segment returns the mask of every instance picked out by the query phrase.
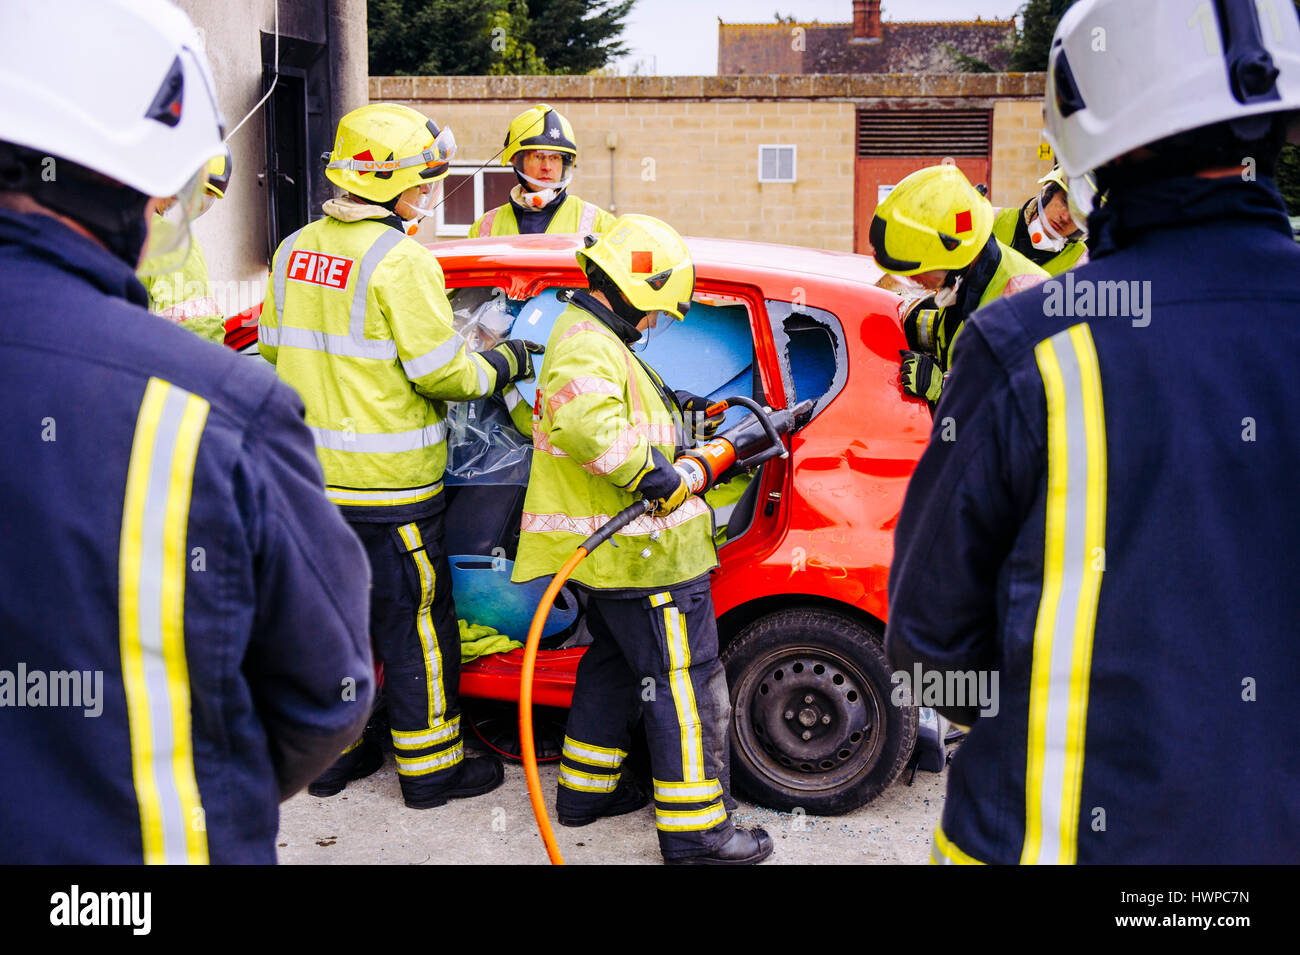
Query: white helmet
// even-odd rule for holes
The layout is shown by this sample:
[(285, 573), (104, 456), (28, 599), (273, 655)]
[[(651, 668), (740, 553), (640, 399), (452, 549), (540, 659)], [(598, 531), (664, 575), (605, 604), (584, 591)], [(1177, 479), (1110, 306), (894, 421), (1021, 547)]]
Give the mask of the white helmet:
[(166, 0), (42, 0), (30, 3), (5, 1), (0, 11), (0, 140), (54, 160), (43, 179), (58, 178), (58, 159), (70, 161), (155, 198), (178, 197), (173, 206), (187, 213), (198, 210), (208, 161), (223, 150), (224, 125), (216, 102), (215, 88), (200, 37), (186, 15)]
[[(1058, 25), (1050, 53), (1045, 105), (1046, 137), (1068, 176), (1077, 177), (1130, 151), (1173, 135), (1227, 121), (1300, 109), (1300, 21), (1290, 0), (1140, 0), (1081, 0), (1068, 9)], [(1262, 123), (1256, 133), (1243, 124), (1243, 139), (1259, 138), (1268, 124)]]

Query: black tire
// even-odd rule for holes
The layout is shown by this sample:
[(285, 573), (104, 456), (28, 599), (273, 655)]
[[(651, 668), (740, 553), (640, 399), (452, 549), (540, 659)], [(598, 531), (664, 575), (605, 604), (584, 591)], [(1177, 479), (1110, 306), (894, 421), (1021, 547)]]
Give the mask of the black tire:
[(871, 801), (898, 777), (913, 752), (917, 733), (917, 709), (891, 705), (891, 668), (885, 654), (880, 630), (833, 611), (811, 608), (791, 608), (768, 614), (747, 625), (722, 653), (732, 704), (730, 731), (732, 781), (736, 788), (760, 805), (786, 811), (799, 808), (810, 814), (834, 815), (849, 812)]

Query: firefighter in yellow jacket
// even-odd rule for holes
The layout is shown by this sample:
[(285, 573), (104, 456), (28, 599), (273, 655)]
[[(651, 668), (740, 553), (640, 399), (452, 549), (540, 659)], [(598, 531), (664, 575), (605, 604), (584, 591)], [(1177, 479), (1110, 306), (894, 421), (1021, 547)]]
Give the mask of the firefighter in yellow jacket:
[[(225, 318), (212, 292), (206, 260), (197, 236), (191, 232), (190, 251), (181, 268), (168, 274), (140, 277), (149, 295), (151, 311), (217, 344), (223, 344), (225, 339)], [(204, 193), (197, 215), (205, 214), (217, 200), (223, 198), (230, 182), (233, 162), (227, 147), (221, 155), (213, 158), (207, 165)]]
[(1072, 201), (1063, 171), (1057, 166), (1039, 180), (1040, 191), (1028, 199), (1023, 206), (1003, 208), (994, 218), (993, 233), (999, 242), (1014, 249), (1055, 277), (1082, 263), (1086, 263), (1086, 218)]
[(643, 711), (652, 764), (655, 810), (661, 850), (667, 862), (750, 864), (765, 859), (773, 847), (766, 832), (736, 830), (726, 810), (729, 786), (726, 756), (729, 699), (718, 648), (709, 574), (717, 563), (710, 509), (701, 498), (688, 495), (686, 481), (671, 464), (678, 448), (679, 400), (629, 348), (686, 314), (694, 288), (694, 267), (682, 239), (668, 225), (647, 216), (625, 215), (602, 236), (588, 235), (577, 255), (591, 290), (575, 292), (551, 332), (534, 410), (534, 452), (513, 579), (523, 581), (555, 573), (584, 539), (638, 498), (655, 501), (654, 511), (632, 522), (578, 566), (571, 580), (585, 591), (587, 620), (594, 640), (580, 663), (562, 754), (556, 814), (563, 825), (579, 826), (645, 806), (647, 795), (621, 770), (638, 713)]
[(952, 359), (952, 351), (968, 315), (994, 299), (1038, 284), (1048, 278), (1047, 272), (993, 236), (993, 208), (955, 165), (943, 164), (922, 169), (904, 178), (878, 206), (870, 227), (870, 239), (877, 264), (887, 272), (907, 276), (934, 293), (912, 304), (903, 323), (908, 349), (901, 352), (900, 380), (906, 394), (924, 398), (933, 409), (939, 400)]
[(546, 104), (538, 104), (518, 115), (509, 125), (500, 164), (513, 167), (518, 183), (511, 191), (509, 202), (487, 212), (471, 226), (469, 237), (549, 233), (603, 233), (614, 219), (612, 215), (594, 204), (567, 193), (577, 158), (577, 143), (572, 126), (564, 116)]
[[(446, 402), (482, 397), (532, 373), (530, 353), (542, 350), (531, 342), (511, 341), (471, 354), (454, 330), (441, 270), (431, 253), (407, 235), (414, 222), (434, 209), (438, 182), (446, 175), (456, 146), (451, 132), (407, 106), (379, 103), (357, 109), (342, 118), (325, 175), (348, 194), (324, 203), (325, 216), (283, 240), (275, 255), (259, 331), (259, 351), (302, 396), (330, 496), (366, 547), (372, 571), (371, 637), (385, 666), (385, 691), (402, 792), (408, 808), (427, 808), (489, 791), (501, 783), (504, 769), (496, 758), (464, 760), (458, 706), (459, 637), (443, 535)], [(315, 796), (333, 795), (353, 779), (375, 772), (383, 755), (370, 741), (357, 740), (309, 790)]]

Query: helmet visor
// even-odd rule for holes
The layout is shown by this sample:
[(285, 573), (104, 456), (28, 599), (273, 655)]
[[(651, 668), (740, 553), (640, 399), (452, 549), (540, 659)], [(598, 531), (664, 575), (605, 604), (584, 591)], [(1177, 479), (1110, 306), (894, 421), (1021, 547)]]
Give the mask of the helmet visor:
[(205, 167), (197, 171), (178, 194), (160, 201), (151, 219), (137, 274), (146, 277), (170, 274), (181, 268), (189, 254), (191, 242), (190, 225), (201, 213), (208, 173)]
[(512, 161), (514, 167), (520, 178), (535, 190), (553, 189), (558, 191), (567, 188), (571, 180), (574, 161), (574, 157), (571, 153), (538, 149), (526, 149), (516, 154)]
[(1086, 237), (1088, 218), (1094, 208), (1098, 193), (1095, 174), (1090, 171), (1080, 176), (1076, 176), (1068, 178), (1067, 199), (1071, 216), (1075, 224)]
[(432, 214), (441, 201), (443, 190), (443, 181), (421, 183), (418, 187), (418, 191), (414, 200), (407, 200), (397, 211), (405, 220), (420, 219)]
[(667, 312), (660, 310), (654, 310), (646, 313), (647, 327), (641, 331), (641, 337), (631, 344), (630, 348), (634, 351), (642, 352), (646, 350), (652, 342), (658, 339), (670, 328), (676, 323), (677, 319)]

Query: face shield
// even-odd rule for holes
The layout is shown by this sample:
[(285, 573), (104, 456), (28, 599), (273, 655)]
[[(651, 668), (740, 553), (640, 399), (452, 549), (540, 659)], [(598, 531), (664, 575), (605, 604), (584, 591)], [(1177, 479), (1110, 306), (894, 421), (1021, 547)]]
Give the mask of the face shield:
[(207, 172), (205, 167), (197, 171), (178, 194), (166, 199), (156, 200), (157, 204), (148, 226), (148, 233), (137, 270), (138, 275), (147, 277), (170, 274), (181, 268), (189, 253), (191, 241), (190, 225), (201, 213), (203, 198), (206, 192)]
[[(571, 153), (537, 149), (521, 150), (512, 158), (512, 164), (519, 178), (534, 191), (552, 190), (557, 193), (567, 187), (571, 180), (575, 157)], [(545, 170), (559, 178), (541, 178)], [(530, 174), (525, 169), (531, 169), (534, 174)]]
[(1087, 236), (1087, 220), (1094, 208), (1098, 192), (1096, 178), (1094, 172), (1088, 172), (1081, 176), (1070, 177), (1068, 181), (1068, 203), (1072, 219), (1077, 227)]
[(649, 323), (641, 332), (641, 337), (629, 346), (633, 351), (642, 352), (646, 350), (650, 344), (675, 324), (677, 320), (672, 314), (659, 310), (655, 310), (646, 313), (646, 317), (643, 321)]

